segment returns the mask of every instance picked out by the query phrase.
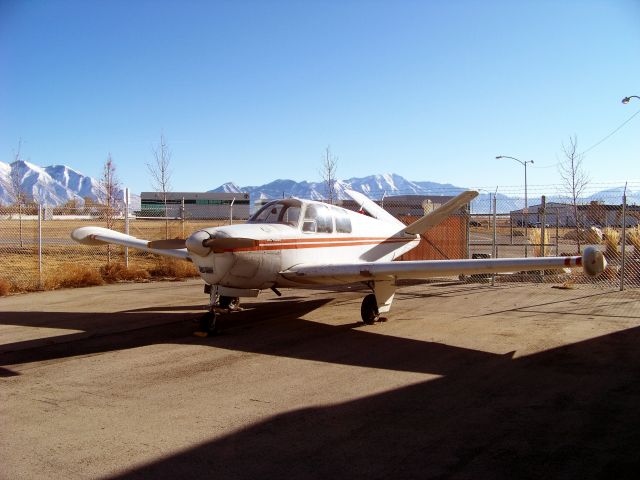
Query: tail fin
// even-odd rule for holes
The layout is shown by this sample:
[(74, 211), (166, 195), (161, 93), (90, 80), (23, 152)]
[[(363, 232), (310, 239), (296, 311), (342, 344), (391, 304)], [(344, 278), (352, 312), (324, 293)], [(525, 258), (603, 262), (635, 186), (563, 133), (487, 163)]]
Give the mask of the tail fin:
[(360, 208), (364, 209), (372, 217), (392, 224), (403, 225), (401, 222), (374, 202), (361, 193), (351, 190), (345, 190), (346, 193), (355, 201), (359, 204)]
[(424, 216), (406, 227), (403, 231), (404, 233), (413, 234), (422, 234), (429, 228), (434, 226), (440, 223), (461, 207), (471, 201), (478, 195), (478, 191), (466, 191), (453, 198), (437, 209)]

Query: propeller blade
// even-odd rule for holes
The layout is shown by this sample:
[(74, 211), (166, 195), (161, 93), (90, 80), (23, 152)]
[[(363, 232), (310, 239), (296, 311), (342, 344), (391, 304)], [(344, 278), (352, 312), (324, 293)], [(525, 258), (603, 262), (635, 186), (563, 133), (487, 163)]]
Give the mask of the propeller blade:
[(176, 239), (157, 240), (151, 241), (147, 243), (148, 248), (163, 250), (182, 249), (186, 248), (186, 240), (184, 239), (174, 238)]
[(254, 247), (258, 245), (258, 241), (253, 239), (248, 238), (230, 237), (225, 237), (221, 238), (211, 238), (203, 241), (202, 244), (205, 247), (211, 248), (214, 252), (224, 250), (242, 248), (249, 248)]

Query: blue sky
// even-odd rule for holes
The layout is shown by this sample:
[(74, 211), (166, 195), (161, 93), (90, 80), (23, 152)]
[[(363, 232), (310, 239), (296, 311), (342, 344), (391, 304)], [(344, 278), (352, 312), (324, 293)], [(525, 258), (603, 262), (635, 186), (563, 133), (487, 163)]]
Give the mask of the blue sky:
[[(472, 187), (523, 185), (523, 168), (512, 161), (495, 159), (496, 154), (536, 160), (529, 172), (529, 186), (559, 184), (556, 164), (563, 142), (575, 133), (582, 150), (596, 143), (640, 109), (640, 100), (622, 106), (620, 99), (627, 95), (640, 95), (640, 1), (423, 1), (419, 2), (321, 1), (25, 1), (0, 0), (0, 160), (8, 162), (21, 137), (24, 157), (39, 165), (64, 164), (96, 177), (110, 151), (122, 182), (136, 192), (151, 188), (145, 164), (152, 160), (152, 148), (163, 130), (172, 151), (173, 190), (208, 190), (230, 180), (242, 185), (257, 185), (279, 178), (318, 180), (322, 152), (328, 144), (338, 159), (338, 177), (345, 178), (392, 171), (413, 180), (426, 180)], [(594, 183), (640, 182), (640, 114), (617, 133), (587, 154), (583, 165)]]

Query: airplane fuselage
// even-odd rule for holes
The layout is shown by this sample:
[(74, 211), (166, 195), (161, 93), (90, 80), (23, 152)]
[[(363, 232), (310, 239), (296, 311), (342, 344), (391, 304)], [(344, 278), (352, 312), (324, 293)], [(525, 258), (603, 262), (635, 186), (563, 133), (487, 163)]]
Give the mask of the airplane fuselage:
[[(295, 282), (279, 274), (299, 264), (336, 264), (358, 260), (364, 262), (393, 260), (419, 244), (419, 236), (399, 233), (403, 226), (384, 223), (362, 214), (336, 207), (329, 208), (318, 202), (302, 202), (295, 200), (301, 209), (298, 221), (284, 223), (251, 221), (244, 224), (207, 228), (203, 230), (208, 236), (219, 237), (252, 238), (256, 244), (250, 247), (227, 249), (217, 252), (211, 251), (204, 255), (190, 255), (204, 281), (209, 284), (242, 289), (262, 289), (274, 287), (294, 287), (304, 285), (298, 278)], [(310, 207), (323, 208), (331, 213), (319, 233), (316, 228), (310, 228), (306, 220)], [(343, 232), (338, 232), (338, 222), (342, 222)]]

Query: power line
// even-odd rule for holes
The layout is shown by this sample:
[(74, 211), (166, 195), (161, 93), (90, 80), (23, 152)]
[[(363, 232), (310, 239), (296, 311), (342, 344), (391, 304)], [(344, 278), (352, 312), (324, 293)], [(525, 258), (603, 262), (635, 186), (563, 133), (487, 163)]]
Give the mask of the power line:
[(596, 147), (605, 141), (609, 138), (616, 133), (636, 116), (640, 114), (640, 110), (638, 110), (620, 125), (610, 133), (599, 141), (585, 150), (580, 153), (580, 155), (583, 155)]

